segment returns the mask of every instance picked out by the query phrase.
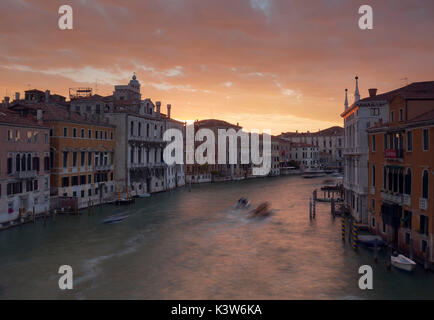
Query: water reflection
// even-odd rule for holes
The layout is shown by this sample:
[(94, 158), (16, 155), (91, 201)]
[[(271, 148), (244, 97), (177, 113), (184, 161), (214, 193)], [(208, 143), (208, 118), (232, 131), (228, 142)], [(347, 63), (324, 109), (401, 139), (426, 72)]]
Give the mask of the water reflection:
[[(332, 220), (328, 204), (317, 206), (317, 220), (309, 221), (308, 200), (315, 185), (322, 180), (308, 180), (297, 177), (278, 178), (193, 186), (191, 193), (184, 189), (154, 195), (150, 198), (140, 199), (128, 209), (128, 218), (116, 224), (101, 224), (102, 219), (123, 212), (127, 209), (109, 206), (88, 217), (85, 211), (81, 217), (61, 216), (44, 226), (40, 222), (0, 233), (0, 250), (2, 258), (0, 262), (0, 298), (25, 298), (94, 299), (98, 298), (155, 299), (313, 299), (420, 298), (433, 298), (433, 276), (418, 268), (413, 276), (396, 270), (386, 271), (385, 256), (380, 255), (378, 264), (373, 263), (373, 253), (362, 248), (356, 253), (352, 251), (349, 244), (343, 244), (340, 238), (340, 220)], [(266, 219), (249, 219), (246, 211), (235, 210), (235, 205), (242, 196), (252, 201), (252, 208), (265, 201), (269, 201), (276, 212)], [(62, 264), (70, 264), (74, 270), (74, 290), (69, 292), (59, 291), (57, 269)], [(358, 289), (358, 269), (363, 263), (374, 267), (374, 290), (369, 292)]]

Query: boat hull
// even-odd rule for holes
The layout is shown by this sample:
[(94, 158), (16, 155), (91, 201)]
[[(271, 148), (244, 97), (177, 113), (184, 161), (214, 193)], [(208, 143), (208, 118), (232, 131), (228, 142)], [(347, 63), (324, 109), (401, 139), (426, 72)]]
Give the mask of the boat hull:
[(393, 267), (409, 272), (415, 271), (414, 270), (416, 266), (416, 263), (409, 259), (404, 256), (400, 255), (397, 257), (391, 257), (391, 263)]

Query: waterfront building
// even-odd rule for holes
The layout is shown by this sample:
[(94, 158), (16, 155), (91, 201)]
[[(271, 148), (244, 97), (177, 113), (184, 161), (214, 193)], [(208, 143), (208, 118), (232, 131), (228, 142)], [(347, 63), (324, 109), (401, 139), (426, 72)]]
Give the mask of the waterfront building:
[(316, 170), (320, 168), (319, 163), (319, 147), (315, 145), (306, 143), (292, 143), (291, 145), (290, 160), (294, 161), (299, 164), (299, 168), (303, 171)]
[(50, 153), (49, 128), (44, 125), (41, 121), (32, 115), (27, 115), (12, 111), (5, 108), (0, 108), (0, 139), (1, 143), (0, 160), (0, 228), (5, 227), (28, 217), (31, 213), (40, 214), (49, 210), (50, 198), (50, 176), (49, 157)]
[(393, 95), (389, 92), (377, 95), (377, 89), (369, 89), (369, 97), (360, 100), (360, 95), (358, 85), (358, 77), (356, 77), (356, 87), (354, 97), (354, 102), (350, 107), (348, 103), (347, 89), (345, 95), (345, 109), (341, 116), (344, 120), (344, 160), (345, 164), (344, 173), (345, 206), (355, 221), (364, 225), (368, 225), (368, 208), (367, 204), (368, 188), (368, 159), (369, 155), (368, 146), (368, 135), (366, 130), (372, 125), (379, 120), (388, 121), (388, 113), (390, 100)]
[[(251, 170), (250, 165), (246, 164), (244, 165), (240, 163), (240, 143), (237, 143), (237, 153), (238, 159), (237, 164), (229, 164), (229, 147), (226, 148), (226, 164), (218, 164), (218, 130), (222, 129), (226, 130), (233, 129), (237, 132), (243, 128), (241, 126), (232, 124), (225, 121), (214, 119), (207, 119), (203, 120), (197, 120), (193, 123), (195, 132), (201, 129), (207, 129), (211, 130), (216, 138), (215, 141), (215, 164), (205, 164), (201, 165), (197, 164), (186, 164), (186, 182), (199, 183), (215, 181), (227, 181), (235, 179), (240, 179), (246, 176)], [(195, 148), (202, 143), (203, 142), (195, 141)]]
[(101, 122), (91, 121), (77, 113), (57, 105), (48, 103), (16, 103), (10, 108), (23, 114), (36, 115), (44, 125), (49, 127), (50, 143), (50, 157), (51, 179), (50, 178), (52, 208), (63, 207), (61, 203), (66, 199), (72, 199), (79, 209), (89, 206), (90, 201), (94, 204), (106, 203), (114, 200), (116, 193), (114, 181), (115, 155), (115, 127), (107, 122)]
[(428, 254), (429, 261), (433, 264), (434, 224), (434, 82), (413, 83), (391, 93), (390, 102), (389, 121), (379, 121), (368, 130), (369, 141), (369, 226), (371, 231), (379, 235), (408, 255), (411, 250), (415, 259), (423, 262)]
[(76, 111), (93, 119), (108, 119), (109, 123), (116, 126), (116, 147), (118, 151), (115, 155), (116, 170), (115, 175), (117, 190), (124, 196), (138, 196), (167, 190), (186, 184), (183, 164), (174, 164), (168, 167), (163, 158), (163, 151), (167, 143), (163, 139), (163, 135), (166, 129), (174, 127), (184, 131), (184, 123), (171, 118), (171, 105), (167, 105), (167, 116), (161, 112), (161, 102), (153, 103), (149, 98), (141, 100), (140, 83), (134, 75), (127, 85), (115, 85), (113, 95), (104, 97), (97, 95), (73, 98), (71, 102), (71, 109)]
[(342, 127), (334, 126), (329, 128), (315, 132), (306, 131), (308, 132), (287, 132), (280, 135), (282, 139), (295, 143), (301, 143), (317, 146), (319, 155), (318, 157), (320, 168), (328, 169), (343, 170), (343, 166), (344, 130)]
[(269, 176), (279, 176), (280, 174), (281, 151), (280, 150), (281, 146), (280, 143), (280, 138), (276, 136), (271, 136), (271, 166)]

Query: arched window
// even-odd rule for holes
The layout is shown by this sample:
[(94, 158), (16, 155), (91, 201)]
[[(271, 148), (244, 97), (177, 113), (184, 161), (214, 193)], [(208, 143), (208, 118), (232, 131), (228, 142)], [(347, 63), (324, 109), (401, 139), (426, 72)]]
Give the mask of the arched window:
[(428, 198), (428, 171), (426, 170), (424, 170), (422, 180), (422, 197), (426, 199)]
[(18, 153), (16, 156), (16, 171), (19, 172), (21, 167), (20, 155)]
[(31, 154), (27, 155), (27, 169), (28, 171), (32, 170), (32, 164), (31, 155), (29, 155)]
[(24, 154), (21, 158), (21, 171), (26, 171), (26, 157)]
[(398, 185), (399, 191), (398, 189), (399, 194), (402, 194), (403, 192), (404, 178), (403, 174), (403, 170), (399, 170), (398, 181)]
[(405, 194), (410, 195), (411, 195), (411, 191), (412, 187), (411, 188), (412, 180), (412, 175), (411, 170), (409, 167), (405, 176)]

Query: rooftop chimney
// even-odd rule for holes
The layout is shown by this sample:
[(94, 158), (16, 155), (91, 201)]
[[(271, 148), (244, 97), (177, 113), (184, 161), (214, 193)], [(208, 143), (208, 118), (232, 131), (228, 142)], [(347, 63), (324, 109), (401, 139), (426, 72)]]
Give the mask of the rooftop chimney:
[(167, 117), (170, 118), (171, 116), (171, 104), (167, 104)]
[(18, 101), (20, 100), (20, 93), (19, 92), (15, 92), (15, 100)]
[(45, 93), (45, 103), (48, 103), (50, 98), (50, 90), (46, 90)]
[(10, 97), (6, 96), (4, 98), (4, 103), (6, 108), (10, 107), (9, 106)]
[(161, 116), (160, 115), (161, 103), (162, 102), (158, 101), (156, 103), (156, 109), (157, 117)]
[(377, 89), (375, 88), (370, 88), (372, 89), (368, 89), (369, 93), (370, 98), (371, 97), (375, 97), (377, 94)]

